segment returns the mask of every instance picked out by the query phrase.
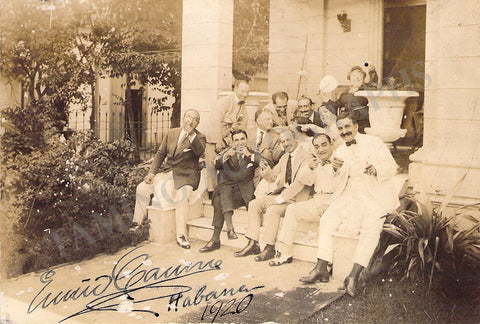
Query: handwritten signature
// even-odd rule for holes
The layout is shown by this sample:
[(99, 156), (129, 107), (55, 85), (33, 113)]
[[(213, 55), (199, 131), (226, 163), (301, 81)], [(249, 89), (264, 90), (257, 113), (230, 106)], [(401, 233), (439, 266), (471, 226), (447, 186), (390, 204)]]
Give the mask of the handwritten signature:
[[(83, 309), (60, 320), (62, 322), (73, 317), (96, 311), (112, 311), (148, 313), (158, 317), (159, 313), (149, 309), (136, 309), (134, 305), (164, 298), (170, 298), (166, 309), (178, 311), (178, 307), (187, 307), (194, 306), (224, 297), (231, 296), (241, 293), (248, 293), (239, 303), (235, 312), (239, 313), (247, 308), (253, 296), (250, 292), (265, 286), (257, 286), (252, 288), (242, 285), (236, 289), (231, 288), (220, 291), (207, 291), (207, 285), (200, 287), (193, 296), (192, 287), (187, 285), (175, 284), (180, 279), (211, 271), (216, 271), (221, 269), (222, 260), (212, 259), (208, 261), (199, 261), (195, 263), (186, 263), (166, 268), (145, 268), (145, 264), (151, 262), (148, 254), (144, 253), (133, 256), (133, 252), (137, 250), (140, 246), (129, 251), (121, 257), (112, 268), (111, 274), (101, 274), (94, 279), (88, 278), (82, 280), (82, 284), (75, 288), (53, 292), (47, 290), (53, 281), (56, 274), (55, 270), (48, 270), (41, 275), (40, 280), (44, 285), (34, 297), (28, 306), (27, 313), (29, 314), (39, 308), (45, 309), (52, 305), (57, 305), (68, 301), (82, 298), (95, 297), (86, 303)], [(217, 316), (223, 306), (223, 302), (217, 302), (211, 306), (207, 305), (202, 316), (202, 321), (208, 306), (212, 315), (215, 310)], [(235, 298), (227, 303), (230, 307), (236, 302)], [(187, 296), (190, 291), (192, 296)], [(144, 294), (148, 290), (148, 296)], [(118, 302), (119, 299), (124, 301)]]

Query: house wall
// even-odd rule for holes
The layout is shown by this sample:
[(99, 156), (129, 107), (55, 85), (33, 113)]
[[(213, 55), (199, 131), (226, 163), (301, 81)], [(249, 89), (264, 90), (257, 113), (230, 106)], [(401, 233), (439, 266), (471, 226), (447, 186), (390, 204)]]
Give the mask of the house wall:
[[(378, 72), (381, 67), (380, 55), (381, 41), (382, 0), (365, 0), (361, 1), (347, 0), (277, 0), (271, 2), (270, 11), (270, 31), (269, 80), (269, 93), (281, 90), (287, 91), (292, 98), (303, 94), (311, 97), (318, 92), (319, 84), (324, 75), (330, 74), (335, 77), (340, 84), (348, 84), (346, 74), (353, 65), (363, 65), (366, 61), (376, 66)], [(337, 18), (337, 14), (345, 12), (351, 21), (351, 32), (344, 32)], [(302, 69), (307, 74), (302, 79), (299, 90), (299, 73)]]
[(456, 194), (454, 201), (460, 204), (478, 202), (480, 198), (480, 151), (479, 147), (480, 129), (480, 61), (480, 2), (473, 0), (452, 1), (446, 0), (428, 0), (427, 5), (426, 36), (426, 61), (425, 71), (427, 78), (425, 86), (424, 129), (424, 144), (422, 149), (410, 158), (416, 162), (410, 165), (410, 173), (431, 193), (441, 200), (466, 173), (466, 177)]

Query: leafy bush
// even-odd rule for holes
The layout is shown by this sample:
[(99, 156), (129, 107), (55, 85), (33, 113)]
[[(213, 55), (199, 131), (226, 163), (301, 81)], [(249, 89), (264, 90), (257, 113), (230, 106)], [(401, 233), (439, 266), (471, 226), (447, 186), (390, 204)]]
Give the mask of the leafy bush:
[[(2, 146), (14, 149), (7, 149), (2, 156), (2, 207), (4, 207), (9, 241), (14, 243), (7, 256), (18, 262), (16, 266), (11, 262), (7, 262), (10, 266), (9, 275), (15, 275), (61, 263), (115, 250), (123, 246), (135, 243), (146, 238), (146, 231), (136, 235), (129, 232), (128, 227), (131, 220), (134, 203), (136, 185), (141, 182), (146, 172), (145, 168), (135, 166), (132, 158), (133, 146), (131, 142), (126, 140), (118, 140), (112, 143), (104, 143), (94, 138), (91, 134), (75, 133), (67, 140), (62, 134), (55, 134), (45, 141), (45, 145), (33, 146), (31, 137), (24, 137), (18, 127), (13, 131), (7, 131), (2, 137)], [(26, 149), (17, 150), (22, 145)]]
[(405, 278), (410, 278), (416, 280), (428, 280), (431, 287), (436, 272), (440, 277), (449, 276), (457, 280), (468, 277), (472, 274), (478, 274), (480, 262), (480, 222), (474, 218), (469, 229), (459, 229), (455, 227), (455, 220), (458, 213), (453, 216), (446, 216), (445, 209), (448, 199), (440, 206), (432, 207), (431, 203), (408, 197), (410, 203), (406, 209), (389, 215), (384, 226), (384, 231), (393, 237), (393, 241), (388, 247), (385, 253), (394, 253), (392, 270), (402, 272)]

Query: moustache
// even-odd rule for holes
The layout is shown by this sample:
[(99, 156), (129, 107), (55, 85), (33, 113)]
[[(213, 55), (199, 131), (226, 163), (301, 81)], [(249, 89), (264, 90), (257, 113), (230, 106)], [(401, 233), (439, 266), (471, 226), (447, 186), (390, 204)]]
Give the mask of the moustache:
[(352, 132), (351, 131), (347, 131), (349, 132), (341, 133), (342, 138), (343, 137), (347, 136), (352, 135)]

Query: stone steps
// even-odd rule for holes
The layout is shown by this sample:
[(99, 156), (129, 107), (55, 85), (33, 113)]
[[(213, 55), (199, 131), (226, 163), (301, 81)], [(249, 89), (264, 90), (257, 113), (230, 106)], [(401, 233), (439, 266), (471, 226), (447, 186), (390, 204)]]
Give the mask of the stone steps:
[[(301, 223), (295, 238), (293, 255), (295, 259), (312, 262), (316, 262), (317, 244), (317, 233), (318, 223)], [(212, 219), (213, 221), (213, 207), (208, 199), (203, 202), (203, 216), (187, 222), (188, 237), (202, 240), (206, 242), (210, 239), (213, 232)], [(248, 218), (246, 208), (242, 207), (234, 211), (233, 222), (235, 230), (238, 236), (238, 240), (228, 240), (226, 232), (223, 228), (220, 239), (222, 244), (240, 249), (244, 247), (247, 243), (245, 236)], [(262, 236), (263, 228), (260, 229), (260, 244), (263, 248)], [(280, 228), (283, 220), (282, 217)]]

